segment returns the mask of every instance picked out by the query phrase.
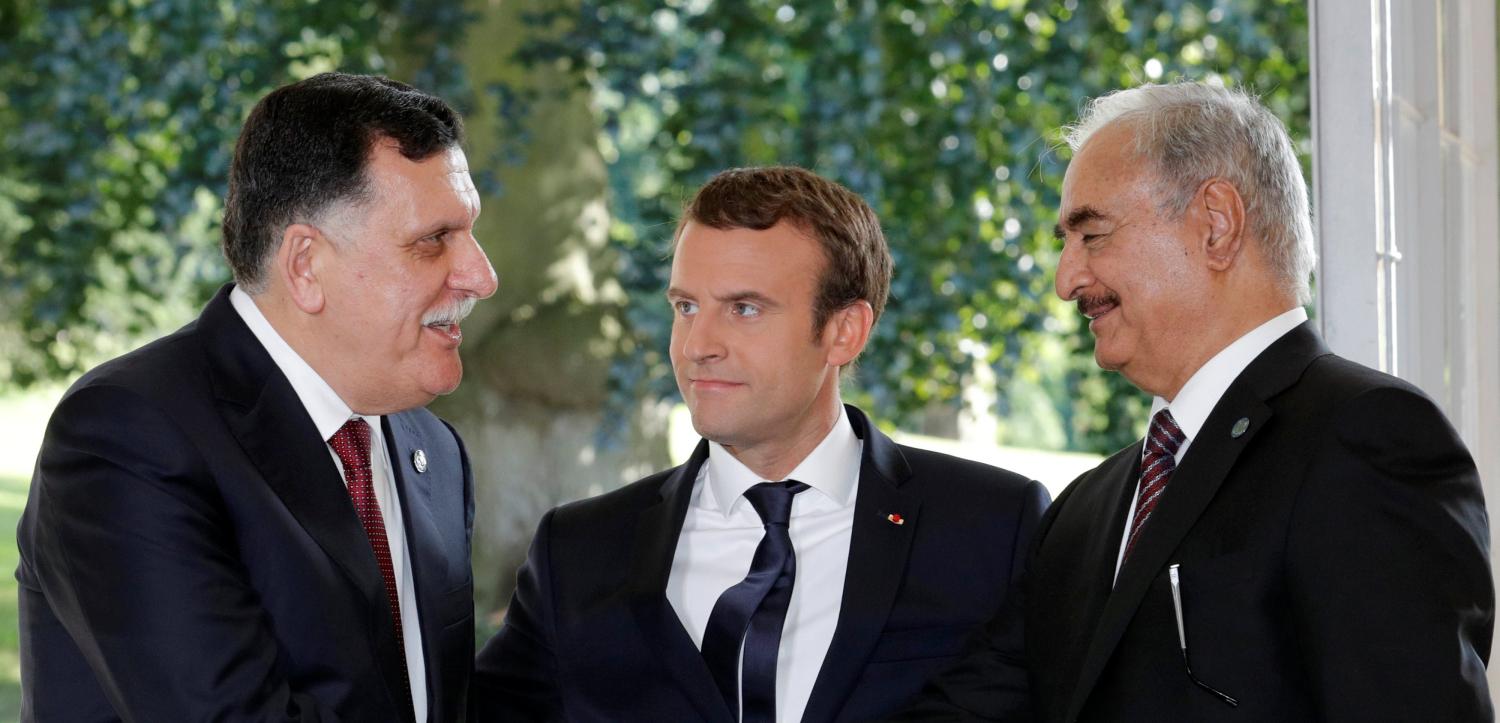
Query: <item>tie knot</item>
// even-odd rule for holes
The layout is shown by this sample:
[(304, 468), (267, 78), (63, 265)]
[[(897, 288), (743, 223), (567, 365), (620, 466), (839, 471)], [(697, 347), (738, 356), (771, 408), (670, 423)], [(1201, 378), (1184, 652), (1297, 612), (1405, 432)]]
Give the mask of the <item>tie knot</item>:
[(1185, 439), (1185, 435), (1167, 408), (1163, 408), (1154, 415), (1148, 432), (1147, 445), (1147, 455), (1161, 454), (1174, 457)]
[(787, 480), (783, 482), (765, 482), (755, 485), (746, 491), (744, 495), (755, 509), (765, 525), (788, 525), (793, 497), (797, 494), (810, 488), (806, 484), (793, 480)]
[(364, 419), (357, 417), (347, 421), (329, 440), (330, 445), (344, 466), (346, 470), (370, 466), (371, 429)]

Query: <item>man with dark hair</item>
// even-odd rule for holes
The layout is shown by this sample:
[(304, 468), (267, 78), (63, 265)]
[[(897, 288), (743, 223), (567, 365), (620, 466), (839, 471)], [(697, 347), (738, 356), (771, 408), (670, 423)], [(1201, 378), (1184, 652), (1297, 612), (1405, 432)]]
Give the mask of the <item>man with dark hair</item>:
[(959, 654), (967, 635), (1005, 604), (1022, 553), (1048, 498), (1040, 484), (1002, 470), (893, 443), (860, 410), (840, 403), (839, 373), (859, 356), (888, 296), (892, 262), (875, 214), (855, 193), (802, 169), (763, 168), (726, 171), (712, 179), (688, 205), (677, 231), (668, 300), (675, 312), (670, 353), (678, 385), (702, 440), (687, 463), (607, 494), (552, 510), (541, 521), (502, 629), (479, 655), (474, 696), (481, 720), (661, 721), (858, 721), (886, 715), (914, 696), (926, 678)]
[(460, 383), (460, 320), (497, 286), (493, 268), (471, 234), (480, 206), (462, 151), (460, 118), (438, 98), (384, 78), (327, 73), (272, 91), (250, 113), (235, 150), (222, 241), (234, 275), (192, 325), (85, 374), (63, 397), (49, 423), (18, 534), (23, 720), (458, 721), (464, 719), (473, 648), (472, 586), (469, 563), (472, 497), (468, 463), (456, 433), (422, 407)]
[(934, 682), (907, 720), (1018, 720), (1010, 701), (993, 695), (990, 681), (1011, 675), (1022, 648), (1042, 721), (1319, 721), (1494, 721), (1486, 677), (1495, 613), (1486, 512), (1476, 467), (1459, 436), (1434, 403), (1410, 384), (1331, 354), (1303, 310), (1315, 254), (1306, 188), (1291, 140), (1279, 119), (1243, 91), (1187, 82), (1121, 90), (1091, 102), (1066, 137), (1074, 152), (1063, 182), (1057, 235), (1062, 243), (1055, 290), (1089, 319), (1097, 362), (1155, 397), (1147, 435), (1078, 478), (1061, 494), (1038, 529), (1026, 576), (1024, 633), (1010, 620), (996, 620), (979, 651)]

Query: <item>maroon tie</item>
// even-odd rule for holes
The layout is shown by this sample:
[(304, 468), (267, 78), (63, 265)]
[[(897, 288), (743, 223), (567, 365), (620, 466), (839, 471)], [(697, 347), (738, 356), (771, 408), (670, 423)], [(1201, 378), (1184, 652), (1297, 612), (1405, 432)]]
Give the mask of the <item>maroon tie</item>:
[(1166, 407), (1154, 414), (1146, 440), (1138, 491), (1138, 500), (1122, 560), (1128, 558), (1142, 528), (1156, 507), (1175, 469), (1175, 456), (1185, 438), (1185, 436)]
[(368, 538), (383, 579), (386, 596), (394, 624), (396, 639), (402, 653), (398, 656), (402, 673), (402, 686), (396, 695), (409, 706), (411, 694), (399, 600), (393, 566), (380, 507), (373, 489), (371, 463), (371, 429), (361, 417), (350, 420), (334, 434), (329, 443), (343, 465), (348, 490), (356, 511)]

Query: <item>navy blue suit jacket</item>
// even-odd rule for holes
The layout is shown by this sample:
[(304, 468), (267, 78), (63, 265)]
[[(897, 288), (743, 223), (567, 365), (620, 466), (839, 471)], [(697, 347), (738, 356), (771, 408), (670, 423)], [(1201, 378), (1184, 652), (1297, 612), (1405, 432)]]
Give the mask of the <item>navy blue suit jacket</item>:
[[(19, 531), (20, 627), (25, 720), (60, 721), (314, 720), (411, 721), (411, 710), (396, 707), (402, 659), (373, 552), (328, 449), (288, 382), (228, 302), (226, 286), (192, 325), (86, 374), (63, 397), (48, 426)], [(383, 425), (403, 512), (423, 639), (431, 721), (462, 721), (473, 650), (472, 580), (469, 563), (472, 499), (467, 461), (456, 433), (421, 409), (387, 416)], [(427, 471), (418, 474), (411, 457), (424, 449)]]
[[(703, 442), (685, 465), (646, 478), (614, 492), (554, 509), (542, 519), (503, 627), (479, 655), (474, 692), (479, 721), (733, 721), (700, 654), (664, 594), (693, 484), (708, 452)], [(895, 710), (920, 690), (923, 681), (960, 655), (970, 634), (1005, 603), (1032, 532), (1049, 498), (1040, 484), (992, 467), (894, 443), (851, 406), (849, 418), (864, 446), (847, 572), (837, 627), (805, 712), (805, 722), (870, 720)], [(889, 514), (899, 514), (905, 524), (891, 524)]]

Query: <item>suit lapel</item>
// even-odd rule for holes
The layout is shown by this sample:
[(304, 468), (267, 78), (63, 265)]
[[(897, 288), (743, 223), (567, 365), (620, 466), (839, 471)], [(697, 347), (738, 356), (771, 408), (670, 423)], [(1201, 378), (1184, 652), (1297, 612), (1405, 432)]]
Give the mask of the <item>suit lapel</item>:
[(431, 457), (425, 474), (419, 475), (411, 462), (412, 451), (431, 447), (421, 432), (402, 414), (384, 416), (383, 428), (395, 484), (401, 503), (415, 597), (417, 604), (427, 682), (428, 709), (433, 710), (433, 697), (440, 688), (434, 677), (444, 653), (440, 648), (441, 636), (440, 621), (437, 611), (441, 610), (441, 594), (447, 579), (443, 573), (449, 569), (449, 558), (445, 550), (445, 541), (432, 516), (431, 484), (462, 484), (461, 471), (446, 469), (447, 460), (438, 455)]
[(733, 722), (734, 716), (726, 705), (701, 654), (668, 601), (665, 593), (677, 544), (699, 470), (708, 457), (708, 443), (701, 440), (689, 460), (670, 474), (663, 483), (657, 500), (641, 512), (634, 539), (634, 559), (629, 596), (632, 609), (646, 641), (655, 647), (656, 658), (666, 667), (669, 675), (698, 710), (705, 721)]
[[(1068, 720), (1076, 716), (1158, 573), (1168, 564), (1170, 557), (1209, 504), (1241, 452), (1270, 418), (1271, 410), (1243, 390), (1231, 389), (1219, 402), (1173, 475), (1166, 492), (1140, 535), (1132, 554), (1123, 564), (1108, 596), (1086, 653)], [(1233, 438), (1229, 433), (1231, 423), (1242, 416), (1250, 417), (1250, 427), (1241, 437)], [(1123, 521), (1109, 540), (1117, 554)], [(1117, 512), (1122, 522), (1130, 500), (1128, 492), (1124, 504)], [(1102, 578), (1107, 582), (1112, 568)]]
[(220, 412), (261, 475), (297, 521), (372, 604), (384, 605), (384, 589), (371, 549), (331, 454), (293, 389), (230, 305), (225, 287), (206, 308), (200, 320)]
[[(1120, 569), (1083, 660), (1067, 720), (1076, 718), (1153, 582), (1211, 502), (1241, 454), (1272, 420), (1272, 411), (1265, 401), (1293, 384), (1315, 357), (1329, 353), (1307, 322), (1293, 329), (1259, 355), (1227, 389), (1190, 445), (1132, 553)], [(1112, 520), (1112, 544), (1118, 545), (1123, 523)], [(1242, 418), (1249, 423), (1237, 437), (1231, 431)], [(1116, 517), (1122, 521), (1128, 507), (1119, 508)], [(1124, 505), (1128, 505), (1133, 488), (1127, 487)], [(1139, 455), (1139, 443), (1132, 448)]]
[[(1095, 630), (1112, 593), (1119, 545), (1137, 478), (1142, 444), (1138, 441), (1114, 454), (1074, 483), (1052, 505), (1051, 512), (1066, 512), (1038, 530), (1035, 555), (1045, 555), (1047, 574), (1027, 579), (1027, 587), (1044, 586), (1047, 590), (1029, 594), (1032, 600), (1045, 600), (1037, 610), (1027, 612), (1027, 621), (1046, 620), (1039, 628), (1056, 628), (1060, 633), (1044, 642), (1048, 650), (1030, 654), (1063, 662), (1062, 668), (1076, 675), (1071, 681), (1060, 679), (1053, 688), (1062, 692), (1062, 697), (1049, 696), (1038, 705), (1045, 705), (1050, 717), (1060, 718), (1071, 703), (1070, 692), (1077, 687), (1077, 674), (1084, 665)], [(1067, 590), (1063, 599), (1051, 594), (1053, 590)], [(1053, 534), (1061, 538), (1053, 551)]]
[(1105, 510), (1103, 519), (1108, 520), (1104, 534), (1090, 536), (1090, 545), (1082, 559), (1094, 570), (1092, 578), (1100, 583), (1099, 590), (1106, 597), (1114, 590), (1120, 542), (1124, 533), (1125, 517), (1129, 513), (1138, 481), (1143, 442), (1136, 442), (1100, 466), (1098, 474), (1109, 483), (1101, 504)]
[(294, 519), (339, 568), (365, 601), (366, 609), (386, 624), (376, 626), (375, 639), (389, 686), (399, 688), (398, 657), (404, 654), (395, 636), (380, 575), (370, 543), (358, 519), (344, 483), (326, 445), (292, 387), (230, 304), (226, 285), (207, 306), (198, 321), (209, 362), (219, 410), (248, 457)]
[[(857, 408), (845, 406), (856, 434), (864, 441), (859, 484), (857, 489), (849, 557), (838, 623), (804, 713), (804, 721), (825, 721), (835, 719), (857, 682), (881, 634), (902, 583), (912, 540), (918, 525), (921, 499), (915, 485), (903, 486), (912, 478), (910, 469), (896, 444), (872, 426)], [(896, 514), (905, 522), (894, 525), (887, 516)]]

